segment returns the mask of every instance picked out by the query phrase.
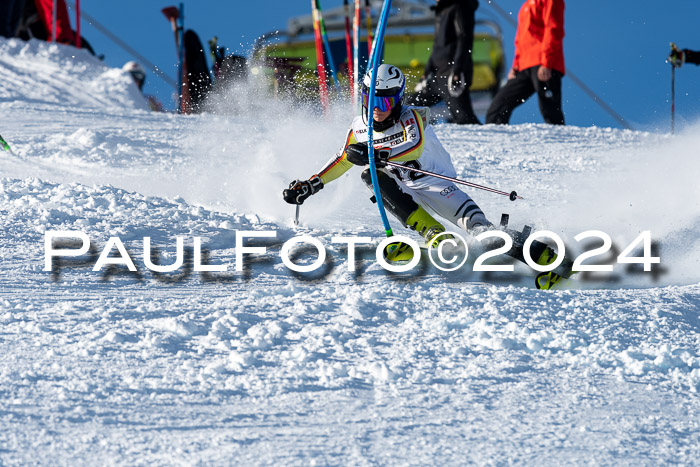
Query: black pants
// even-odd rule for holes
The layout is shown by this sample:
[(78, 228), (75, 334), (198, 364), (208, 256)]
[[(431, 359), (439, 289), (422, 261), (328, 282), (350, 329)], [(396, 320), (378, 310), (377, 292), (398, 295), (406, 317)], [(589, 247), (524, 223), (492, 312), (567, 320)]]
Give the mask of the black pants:
[(538, 65), (518, 72), (515, 78), (510, 80), (498, 91), (487, 112), (486, 123), (507, 124), (514, 109), (523, 103), (536, 92), (538, 97), (540, 111), (546, 123), (564, 125), (564, 117), (561, 107), (561, 85), (562, 73), (553, 69), (551, 80), (545, 82), (539, 81), (537, 77)]
[[(427, 86), (419, 92), (407, 96), (407, 101), (409, 105), (427, 106), (430, 107), (444, 100), (449, 110), (454, 123), (463, 124), (481, 124), (474, 113), (468, 88), (464, 90), (460, 96), (456, 97), (452, 96), (448, 91), (448, 78), (451, 71), (447, 69), (440, 71), (427, 82)], [(471, 75), (466, 79), (471, 84)]]
[(24, 4), (24, 0), (2, 0), (0, 7), (0, 36), (8, 38), (12, 38), (15, 37), (20, 19), (23, 11)]

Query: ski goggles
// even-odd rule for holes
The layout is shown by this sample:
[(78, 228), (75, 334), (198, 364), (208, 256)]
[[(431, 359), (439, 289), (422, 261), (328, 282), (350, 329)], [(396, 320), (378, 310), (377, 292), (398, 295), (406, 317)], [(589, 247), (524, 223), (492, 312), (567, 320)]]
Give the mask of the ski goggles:
[[(401, 100), (403, 96), (403, 88), (398, 94), (390, 96), (379, 96), (375, 95), (374, 100), (374, 107), (380, 111), (384, 112), (393, 109)], [(362, 90), (362, 99), (363, 107), (369, 108), (369, 95), (368, 91)]]

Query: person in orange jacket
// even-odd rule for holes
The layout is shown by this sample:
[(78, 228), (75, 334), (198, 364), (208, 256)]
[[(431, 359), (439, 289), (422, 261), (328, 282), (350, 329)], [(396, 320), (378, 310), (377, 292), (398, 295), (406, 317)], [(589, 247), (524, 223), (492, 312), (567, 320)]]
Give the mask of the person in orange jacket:
[(565, 0), (526, 0), (519, 12), (515, 43), (515, 55), (512, 68), (509, 72), (507, 83), (498, 91), (487, 112), (486, 123), (507, 124), (514, 109), (537, 92), (540, 111), (546, 123), (563, 125), (565, 123), (561, 103), (561, 80), (565, 73), (563, 49)]

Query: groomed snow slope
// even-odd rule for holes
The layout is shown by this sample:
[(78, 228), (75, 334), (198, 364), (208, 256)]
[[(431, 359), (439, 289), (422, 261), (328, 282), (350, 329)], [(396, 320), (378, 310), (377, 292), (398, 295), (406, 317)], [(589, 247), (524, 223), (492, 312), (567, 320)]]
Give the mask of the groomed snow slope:
[[(697, 148), (700, 138), (691, 131), (676, 137), (610, 129), (542, 126), (482, 127), (437, 126), (436, 131), (453, 156), (459, 175), (477, 183), (516, 190), (527, 199), (513, 203), (488, 193), (470, 192), (493, 220), (508, 211), (513, 228), (527, 224), (559, 233), (575, 251), (574, 235), (586, 230), (605, 230), (621, 248), (647, 229), (659, 243), (664, 272), (655, 279), (615, 267), (616, 280), (574, 281), (568, 291), (535, 291), (525, 268), (494, 283), (467, 272), (445, 273), (430, 266), (410, 277), (387, 275), (365, 250), (356, 273), (349, 273), (345, 251), (330, 243), (335, 235), (382, 236), (378, 215), (354, 169), (301, 206), (301, 226), (291, 225), (294, 209), (280, 201), (280, 192), (292, 179), (311, 176), (339, 146), (349, 119), (347, 108), (324, 120), (282, 102), (252, 101), (233, 92), (220, 98), (218, 115), (184, 116), (149, 113), (127, 77), (68, 47), (0, 40), (0, 76), (13, 85), (0, 93), (1, 133), (20, 157), (0, 152), (0, 463), (81, 464), (465, 464), (695, 464), (700, 456), (700, 349), (699, 197)], [(149, 236), (167, 263), (173, 260), (175, 238), (183, 235), (189, 256), (194, 236), (202, 237), (212, 263), (228, 265), (226, 273), (197, 274), (187, 267), (179, 274), (155, 274), (146, 269), (142, 256), (143, 236)], [(278, 258), (281, 242), (304, 232), (327, 245), (332, 266), (312, 277), (294, 276)], [(44, 271), (44, 231), (81, 230), (90, 236), (94, 249), (80, 264), (66, 262), (53, 273)], [(278, 238), (266, 242), (268, 255), (252, 257), (246, 273), (235, 273), (235, 234), (244, 230), (273, 230)], [(91, 271), (92, 264), (111, 235), (122, 239), (140, 271)], [(245, 102), (248, 110), (243, 116), (222, 113)], [(70, 95), (62, 89), (91, 90)]]

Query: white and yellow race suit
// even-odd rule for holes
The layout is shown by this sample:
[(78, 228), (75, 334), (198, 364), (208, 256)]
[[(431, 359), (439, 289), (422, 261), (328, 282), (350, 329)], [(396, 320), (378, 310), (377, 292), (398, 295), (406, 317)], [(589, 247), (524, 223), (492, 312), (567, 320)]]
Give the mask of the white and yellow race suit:
[[(390, 150), (388, 161), (400, 164), (406, 168), (387, 167), (380, 170), (388, 174), (396, 181), (403, 192), (409, 194), (418, 205), (428, 207), (440, 216), (464, 229), (469, 230), (478, 225), (487, 226), (491, 224), (478, 206), (470, 197), (451, 182), (409, 170), (415, 168), (455, 178), (456, 172), (449, 154), (442, 145), (428, 122), (429, 118), (429, 109), (424, 107), (404, 107), (398, 120), (394, 125), (382, 132), (374, 131), (373, 142), (375, 150)], [(352, 144), (368, 142), (367, 125), (361, 115), (357, 116), (353, 121), (341, 149), (321, 170), (318, 174), (324, 185), (340, 177), (354, 165), (346, 158), (346, 148)], [(407, 216), (393, 212), (405, 226)]]

